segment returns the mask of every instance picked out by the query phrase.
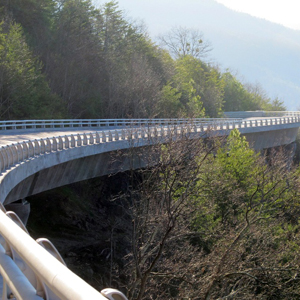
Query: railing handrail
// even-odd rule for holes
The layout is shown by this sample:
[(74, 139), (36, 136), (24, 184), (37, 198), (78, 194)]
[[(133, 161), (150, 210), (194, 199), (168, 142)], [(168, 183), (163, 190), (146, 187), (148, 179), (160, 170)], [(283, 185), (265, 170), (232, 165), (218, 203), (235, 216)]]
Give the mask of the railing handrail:
[[(0, 215), (1, 219), (0, 226), (1, 234), (4, 239), (10, 241), (10, 247), (16, 250), (20, 256), (34, 272), (39, 274), (39, 279), (48, 286), (52, 288), (54, 293), (61, 299), (68, 300), (73, 299), (80, 300), (91, 299), (108, 300), (106, 298), (80, 278), (72, 272), (55, 258), (44, 249), (24, 231), (20, 228), (0, 210)], [(22, 295), (26, 291), (19, 291), (19, 297), (25, 300)], [(42, 267), (43, 272), (39, 272)], [(38, 300), (43, 298), (37, 297)], [(71, 287), (77, 287), (75, 289)]]
[(225, 118), (207, 118), (185, 119), (180, 119), (73, 119), (39, 120), (16, 120), (0, 121), (0, 131), (15, 130), (34, 129), (32, 130), (41, 129), (58, 129), (65, 128), (69, 129), (81, 127), (89, 127), (94, 128), (98, 127), (100, 128), (123, 127), (127, 126), (132, 127), (143, 126), (147, 127), (148, 126), (159, 125), (163, 126), (179, 124), (186, 124), (192, 120), (195, 124), (202, 123), (206, 123), (226, 121), (232, 120), (238, 121), (242, 119), (237, 118), (233, 119)]

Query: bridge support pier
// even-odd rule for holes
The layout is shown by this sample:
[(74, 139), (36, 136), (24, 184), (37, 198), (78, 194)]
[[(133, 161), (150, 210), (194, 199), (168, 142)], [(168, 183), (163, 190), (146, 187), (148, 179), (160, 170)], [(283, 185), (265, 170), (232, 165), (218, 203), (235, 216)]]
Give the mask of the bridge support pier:
[(30, 203), (28, 202), (24, 199), (18, 201), (10, 203), (4, 206), (7, 211), (12, 211), (16, 213), (23, 223), (26, 226), (30, 213)]

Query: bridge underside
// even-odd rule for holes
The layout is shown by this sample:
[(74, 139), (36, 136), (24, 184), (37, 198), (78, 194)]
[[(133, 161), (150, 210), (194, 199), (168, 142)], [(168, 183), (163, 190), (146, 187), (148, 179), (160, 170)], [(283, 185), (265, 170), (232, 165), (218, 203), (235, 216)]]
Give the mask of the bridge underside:
[(250, 147), (258, 151), (265, 149), (281, 146), (287, 145), (292, 143), (295, 142), (299, 128), (288, 128), (288, 129), (284, 129), (269, 131), (263, 131), (251, 133), (245, 133), (241, 130), (242, 135), (246, 137), (246, 138), (249, 143)]
[(158, 158), (149, 147), (142, 147), (144, 148), (127, 149), (117, 152), (108, 152), (69, 161), (40, 171), (26, 178), (14, 187), (7, 196), (4, 203), (6, 205), (17, 200), (55, 188), (77, 182), (89, 179), (132, 169), (138, 169), (148, 167), (158, 161)]
[[(45, 167), (41, 167), (36, 160), (36, 167), (37, 171), (33, 172), (29, 165), (34, 166), (34, 161), (20, 167), (30, 170), (31, 174), (24, 171), (23, 179), (17, 180), (12, 175), (8, 182), (10, 185), (6, 194), (1, 197), (5, 205), (18, 200), (36, 194), (65, 185), (81, 181), (88, 179), (132, 169), (144, 168), (153, 165), (158, 162), (159, 158), (155, 153), (152, 146), (141, 146), (139, 147), (132, 147), (121, 150), (111, 149), (111, 151), (99, 152), (92, 155), (92, 152), (86, 153), (79, 153), (76, 159), (68, 160), (66, 157), (68, 151), (55, 154), (55, 164)], [(251, 147), (258, 151), (261, 150), (291, 144), (296, 140), (298, 128), (288, 128), (269, 131), (264, 131), (258, 128), (256, 132), (248, 132), (248, 128), (241, 128), (241, 134), (245, 136)], [(73, 151), (80, 151), (79, 147)], [(61, 157), (65, 157), (64, 162)], [(92, 148), (90, 146), (85, 149)]]

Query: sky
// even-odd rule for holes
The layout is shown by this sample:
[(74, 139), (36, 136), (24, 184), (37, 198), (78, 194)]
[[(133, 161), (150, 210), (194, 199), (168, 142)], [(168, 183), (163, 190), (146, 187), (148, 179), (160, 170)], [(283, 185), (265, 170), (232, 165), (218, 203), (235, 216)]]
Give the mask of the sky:
[[(300, 9), (300, 0), (214, 0), (236, 11), (242, 12), (280, 24), (290, 28), (300, 30), (300, 19), (299, 15)], [(117, 0), (120, 8), (128, 12), (128, 15), (137, 18), (145, 19), (146, 22), (151, 20), (155, 21), (159, 20), (159, 15), (163, 13), (166, 15), (167, 11), (161, 11), (160, 8), (167, 9), (171, 6), (176, 7), (183, 7), (188, 5), (192, 5), (199, 1), (208, 1), (206, 0), (158, 0)], [(107, 0), (93, 0), (96, 5), (97, 6), (109, 1)], [(142, 10), (144, 6), (145, 10)]]
[(300, 30), (300, 19), (299, 15), (300, 9), (300, 0), (215, 0), (220, 3), (221, 3), (230, 8), (237, 11), (247, 13), (251, 15), (271, 21), (275, 23), (278, 23), (287, 27)]

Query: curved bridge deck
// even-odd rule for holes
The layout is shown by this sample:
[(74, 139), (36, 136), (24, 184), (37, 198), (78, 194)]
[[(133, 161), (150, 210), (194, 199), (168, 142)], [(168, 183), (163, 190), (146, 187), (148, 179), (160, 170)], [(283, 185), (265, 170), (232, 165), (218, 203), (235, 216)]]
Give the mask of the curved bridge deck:
[[(100, 166), (94, 162), (98, 159), (103, 169), (108, 157), (112, 152), (132, 148), (138, 149), (151, 146), (155, 142), (165, 143), (170, 137), (180, 139), (181, 134), (187, 134), (191, 138), (201, 138), (209, 136), (227, 136), (232, 129), (236, 128), (245, 135), (254, 148), (258, 149), (287, 144), (294, 141), (300, 124), (300, 114), (286, 114), (274, 117), (242, 119), (146, 120), (64, 120), (12, 121), (0, 122), (1, 134), (0, 143), (1, 147), (0, 152), (0, 202), (9, 203), (32, 193), (38, 192), (41, 185), (39, 181), (44, 175), (47, 179), (44, 184), (50, 188), (58, 184), (65, 182), (64, 177), (75, 181), (74, 174), (69, 170), (77, 169), (87, 163), (90, 169)], [(65, 267), (49, 241), (44, 241), (43, 246), (30, 238), (18, 217), (8, 212), (2, 207), (0, 211), (0, 270), (3, 280), (2, 299), (8, 299), (11, 292), (17, 299), (74, 299), (107, 299), (109, 293), (114, 293), (120, 297), (125, 297), (117, 291), (107, 291), (100, 293), (92, 288)], [(99, 174), (90, 170), (90, 172), (82, 172), (80, 176), (84, 179)], [(52, 181), (48, 179), (51, 177), (57, 178)], [(140, 160), (135, 166), (141, 166)], [(113, 170), (106, 167), (106, 172)], [(118, 165), (113, 168), (122, 167)]]

